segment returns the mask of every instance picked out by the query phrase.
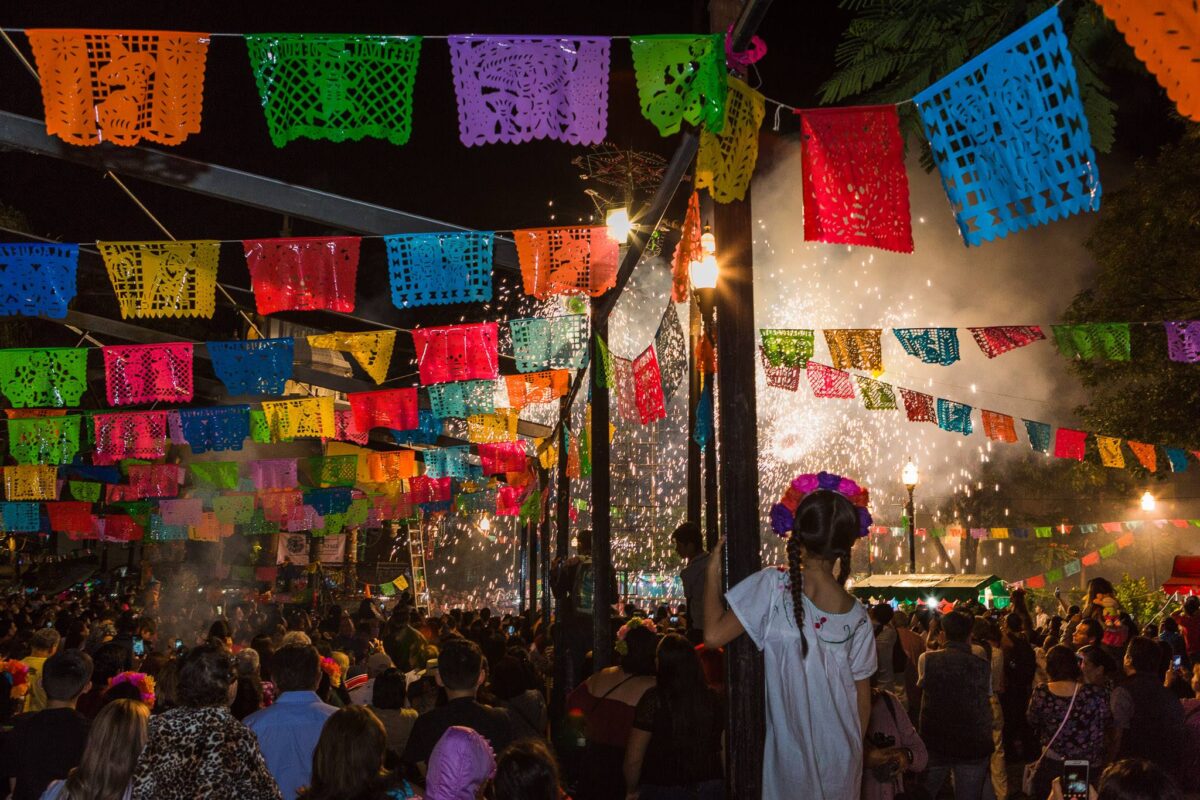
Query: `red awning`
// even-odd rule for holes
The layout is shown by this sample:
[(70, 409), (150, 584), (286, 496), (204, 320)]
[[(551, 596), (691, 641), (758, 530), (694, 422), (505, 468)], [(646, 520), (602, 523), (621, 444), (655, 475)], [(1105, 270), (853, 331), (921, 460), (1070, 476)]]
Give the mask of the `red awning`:
[(1180, 593), (1185, 594), (1200, 594), (1200, 556), (1175, 556), (1174, 563), (1171, 576), (1165, 581), (1162, 588), (1168, 594)]

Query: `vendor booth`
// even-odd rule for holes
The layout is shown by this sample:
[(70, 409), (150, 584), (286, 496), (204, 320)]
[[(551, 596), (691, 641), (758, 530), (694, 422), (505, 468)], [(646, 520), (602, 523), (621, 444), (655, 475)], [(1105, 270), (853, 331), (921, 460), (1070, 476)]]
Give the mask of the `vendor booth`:
[(1185, 595), (1200, 594), (1200, 556), (1175, 556), (1171, 575), (1162, 585), (1163, 590), (1167, 595), (1180, 594)]
[(928, 604), (931, 600), (936, 603), (975, 600), (990, 608), (1005, 608), (1009, 603), (1009, 593), (1004, 582), (994, 575), (986, 574), (886, 574), (869, 576), (855, 583), (850, 591), (857, 597), (864, 600), (872, 599)]

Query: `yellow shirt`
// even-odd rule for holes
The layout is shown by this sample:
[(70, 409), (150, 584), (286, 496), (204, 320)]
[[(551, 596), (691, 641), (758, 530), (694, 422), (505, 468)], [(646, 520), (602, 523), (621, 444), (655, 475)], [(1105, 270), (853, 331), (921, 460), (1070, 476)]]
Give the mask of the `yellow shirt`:
[(28, 713), (46, 709), (47, 699), (41, 680), (43, 667), (47, 657), (29, 656), (21, 661), (29, 668), (28, 677), (28, 691), (24, 711)]

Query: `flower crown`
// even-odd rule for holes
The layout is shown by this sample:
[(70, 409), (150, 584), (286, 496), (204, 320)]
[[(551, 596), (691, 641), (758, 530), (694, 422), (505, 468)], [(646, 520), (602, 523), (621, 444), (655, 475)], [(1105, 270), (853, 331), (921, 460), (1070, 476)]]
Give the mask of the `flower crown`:
[(0, 663), (0, 671), (10, 675), (13, 686), (19, 686), (27, 684), (28, 678), (27, 678), (29, 669), (27, 665), (20, 661), (14, 660), (6, 660)]
[(341, 667), (335, 660), (329, 657), (322, 657), (320, 660), (321, 669), (330, 677), (331, 681), (336, 685), (341, 675)]
[(859, 521), (859, 537), (866, 536), (872, 523), (872, 518), (867, 509), (869, 494), (867, 489), (859, 487), (856, 481), (823, 471), (818, 473), (810, 473), (802, 474), (793, 479), (780, 501), (772, 506), (770, 512), (771, 525), (774, 532), (781, 537), (787, 537), (793, 529), (795, 518), (795, 512), (802, 500), (810, 493), (820, 490), (834, 491), (846, 497), (856, 508)]
[(143, 673), (128, 671), (119, 673), (110, 680), (109, 687), (127, 683), (138, 689), (142, 702), (153, 709), (155, 702), (155, 683), (153, 677)]
[(628, 654), (628, 646), (625, 641), (628, 634), (631, 630), (638, 628), (643, 628), (647, 630), (652, 634), (658, 634), (657, 627), (653, 621), (647, 618), (639, 617), (634, 616), (617, 630), (617, 636), (618, 642), (614, 649), (622, 655)]

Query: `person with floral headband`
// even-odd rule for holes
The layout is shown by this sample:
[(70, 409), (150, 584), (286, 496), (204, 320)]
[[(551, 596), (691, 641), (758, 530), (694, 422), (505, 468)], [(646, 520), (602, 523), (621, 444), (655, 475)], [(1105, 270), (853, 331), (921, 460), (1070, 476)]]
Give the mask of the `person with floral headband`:
[(787, 538), (788, 567), (767, 568), (741, 581), (726, 594), (730, 609), (723, 609), (720, 598), (723, 539), (719, 542), (708, 565), (705, 599), (705, 645), (720, 648), (745, 632), (765, 654), (767, 731), (763, 765), (763, 800), (810, 797), (832, 800), (857, 800), (860, 794), (865, 732), (871, 709), (870, 679), (877, 667), (875, 640), (866, 611), (843, 587), (849, 575), (852, 546), (869, 529), (868, 492), (851, 480), (824, 472), (797, 476), (770, 514), (773, 531)]

